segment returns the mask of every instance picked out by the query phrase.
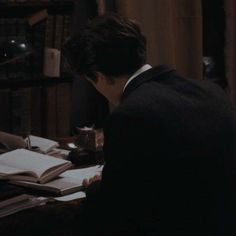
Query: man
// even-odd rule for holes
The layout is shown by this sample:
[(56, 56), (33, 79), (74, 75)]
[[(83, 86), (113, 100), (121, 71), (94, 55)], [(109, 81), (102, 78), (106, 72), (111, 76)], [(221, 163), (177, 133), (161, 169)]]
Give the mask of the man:
[[(78, 221), (85, 234), (102, 235), (227, 235), (227, 230), (231, 222), (227, 211), (231, 193), (231, 185), (234, 180), (233, 176), (235, 156), (234, 148), (235, 142), (234, 116), (227, 97), (220, 87), (205, 81), (200, 81), (182, 78), (173, 68), (163, 65), (152, 67), (146, 63), (146, 40), (137, 24), (130, 20), (114, 14), (109, 14), (95, 18), (89, 22), (81, 34), (73, 38), (68, 42), (67, 47), (69, 58), (77, 73), (85, 75), (86, 79), (116, 107), (110, 115), (104, 130), (104, 150), (105, 164), (99, 189), (88, 197), (86, 205), (80, 213), (82, 217)], [(96, 183), (95, 182), (87, 188), (89, 193)], [(99, 177), (93, 179), (84, 183), (89, 185)]]

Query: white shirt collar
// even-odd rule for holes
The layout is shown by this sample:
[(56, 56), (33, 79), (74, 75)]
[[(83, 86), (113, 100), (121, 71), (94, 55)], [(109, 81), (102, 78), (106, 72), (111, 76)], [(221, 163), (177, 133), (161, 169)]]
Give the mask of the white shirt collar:
[(124, 91), (128, 84), (136, 77), (140, 74), (149, 69), (153, 67), (152, 66), (148, 64), (146, 64), (144, 65), (133, 74), (127, 81), (123, 89), (123, 91)]

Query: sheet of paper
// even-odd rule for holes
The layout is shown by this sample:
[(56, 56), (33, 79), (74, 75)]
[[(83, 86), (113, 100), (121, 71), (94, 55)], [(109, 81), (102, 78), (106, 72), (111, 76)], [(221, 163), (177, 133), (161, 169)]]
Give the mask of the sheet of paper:
[(74, 178), (79, 180), (83, 180), (88, 178), (92, 178), (93, 176), (101, 174), (103, 167), (103, 165), (95, 165), (97, 166), (92, 166), (92, 167), (76, 169), (68, 170), (61, 174), (60, 176), (63, 177), (67, 177)]
[(59, 146), (58, 142), (56, 142), (52, 140), (44, 138), (38, 136), (30, 135), (29, 138), (30, 138), (31, 146), (35, 146), (39, 147), (39, 148), (43, 153), (47, 153), (48, 152), (54, 148), (58, 147)]
[(64, 196), (60, 197), (52, 198), (58, 201), (69, 201), (78, 199), (85, 198), (86, 196), (85, 192), (80, 191), (78, 192)]

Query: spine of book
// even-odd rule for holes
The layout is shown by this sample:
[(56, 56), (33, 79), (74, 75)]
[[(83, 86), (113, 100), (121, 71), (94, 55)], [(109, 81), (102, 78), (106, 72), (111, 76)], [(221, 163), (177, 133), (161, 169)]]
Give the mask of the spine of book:
[(54, 48), (59, 49), (57, 50), (61, 50), (62, 43), (63, 29), (63, 15), (55, 15), (55, 28), (54, 35), (55, 33), (54, 38)]
[(12, 127), (11, 132), (16, 135), (25, 136), (29, 133), (31, 132), (31, 89), (29, 88), (19, 88), (21, 89), (12, 90), (11, 93), (11, 118)]
[(0, 124), (0, 131), (10, 132), (11, 130), (11, 114), (10, 109), (11, 111), (10, 96), (10, 90), (8, 89), (1, 89), (0, 92), (0, 105), (1, 109)]
[(46, 22), (45, 37), (45, 47), (50, 48), (54, 47), (53, 46), (54, 34), (53, 36), (54, 28), (54, 16), (52, 15), (48, 15)]
[(31, 134), (38, 136), (41, 136), (42, 134), (42, 87), (32, 87), (31, 90)]
[(16, 36), (16, 25), (17, 19), (15, 18), (7, 18), (5, 23), (6, 31), (7, 38), (10, 40), (15, 38)]
[(44, 63), (43, 74), (48, 77), (60, 77), (61, 54), (60, 50), (53, 48), (45, 48), (44, 57)]
[(31, 30), (32, 36), (32, 45), (35, 51), (35, 52), (32, 56), (33, 65), (32, 66), (33, 75), (31, 76), (35, 76), (32, 78), (38, 78), (36, 77), (40, 74), (42, 74), (43, 68), (44, 49), (45, 35), (46, 21), (42, 21), (32, 26)]
[(4, 18), (0, 18), (0, 42), (4, 40), (5, 40), (6, 36), (5, 31), (5, 19)]
[(105, 14), (106, 8), (106, 1), (104, 0), (96, 0), (97, 3), (98, 15), (102, 15)]
[[(54, 35), (55, 33), (54, 38), (54, 48), (59, 49), (57, 50), (61, 51), (63, 36), (63, 15), (56, 15), (55, 18), (55, 28)], [(61, 61), (60, 59), (59, 71), (60, 71), (59, 73), (61, 73), (61, 65)]]
[[(69, 15), (64, 15), (63, 18), (63, 35), (62, 44), (63, 44), (69, 39), (71, 35), (71, 31), (72, 23), (71, 16)], [(66, 60), (63, 56), (62, 54), (61, 63), (61, 69), (62, 73), (70, 73), (70, 67)]]
[(44, 109), (43, 114), (44, 117), (43, 118), (44, 122), (43, 127), (43, 136), (49, 138), (53, 139), (54, 138), (57, 136), (57, 90), (56, 86), (48, 86), (43, 89), (43, 94), (44, 92), (43, 99), (44, 97), (43, 105)]
[[(5, 18), (0, 18), (0, 42), (4, 41), (6, 39), (5, 28)], [(0, 78), (3, 79), (7, 79), (8, 77), (7, 66), (5, 65), (1, 65), (0, 68)]]
[(25, 40), (26, 38), (27, 32), (26, 34), (27, 29), (27, 25), (26, 20), (21, 18), (17, 18), (16, 25), (16, 29), (17, 39), (21, 41), (21, 40)]
[(57, 137), (63, 137), (70, 136), (71, 134), (71, 85), (72, 84), (68, 83), (57, 84)]
[(37, 12), (31, 15), (27, 18), (27, 20), (30, 26), (32, 26), (42, 21), (47, 19), (48, 15), (47, 9), (43, 9), (43, 10)]

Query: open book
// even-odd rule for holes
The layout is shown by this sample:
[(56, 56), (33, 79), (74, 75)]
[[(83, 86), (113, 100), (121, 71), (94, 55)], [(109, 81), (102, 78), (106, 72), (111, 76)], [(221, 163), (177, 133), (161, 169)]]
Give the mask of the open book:
[(24, 149), (17, 149), (0, 155), (0, 179), (15, 180), (20, 180), (34, 182), (45, 183), (53, 179), (63, 172), (71, 167), (72, 163), (69, 161), (38, 153)]
[(101, 173), (103, 166), (96, 165), (91, 167), (85, 168), (68, 170), (63, 173), (55, 179), (47, 183), (43, 184), (35, 183), (24, 181), (11, 181), (10, 183), (21, 186), (40, 190), (55, 194), (56, 195), (65, 195), (79, 191), (80, 191), (84, 189), (83, 184), (83, 180), (91, 178), (96, 175)]
[(32, 147), (38, 147), (40, 152), (45, 154), (52, 150), (53, 149), (59, 146), (59, 143), (55, 141), (41, 137), (32, 135), (28, 135), (30, 136), (25, 139), (26, 144), (28, 141)]

